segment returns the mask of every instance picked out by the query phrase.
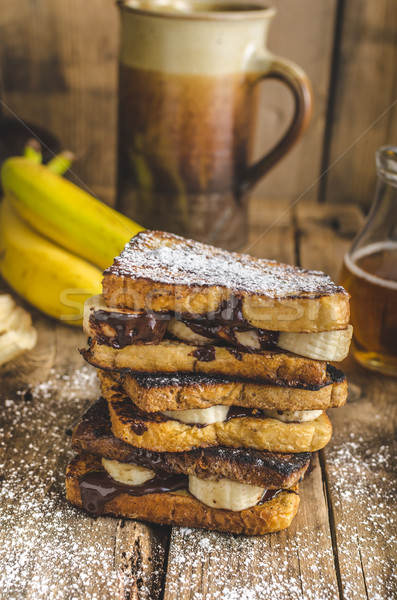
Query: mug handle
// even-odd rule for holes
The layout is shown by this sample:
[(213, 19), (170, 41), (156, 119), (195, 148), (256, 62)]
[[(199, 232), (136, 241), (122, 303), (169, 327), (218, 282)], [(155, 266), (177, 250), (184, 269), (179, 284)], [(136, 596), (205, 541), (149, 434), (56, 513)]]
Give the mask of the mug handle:
[(311, 84), (305, 72), (297, 65), (291, 61), (277, 56), (272, 56), (269, 63), (269, 55), (263, 58), (256, 56), (255, 61), (255, 70), (259, 71), (262, 67), (264, 71), (254, 83), (255, 85), (268, 78), (279, 80), (288, 86), (293, 95), (295, 106), (292, 120), (286, 132), (279, 142), (264, 156), (247, 169), (240, 185), (240, 197), (252, 188), (291, 148), (298, 140), (306, 129), (311, 118), (313, 99)]

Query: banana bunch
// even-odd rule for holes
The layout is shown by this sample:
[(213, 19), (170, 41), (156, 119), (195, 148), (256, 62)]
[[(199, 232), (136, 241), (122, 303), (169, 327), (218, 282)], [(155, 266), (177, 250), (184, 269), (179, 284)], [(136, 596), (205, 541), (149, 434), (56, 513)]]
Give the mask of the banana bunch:
[(57, 156), (45, 166), (41, 164), (41, 155), (38, 149), (30, 144), (23, 157), (13, 157), (6, 160), (1, 167), (1, 179), (5, 196), (0, 205), (0, 273), (10, 286), (25, 299), (46, 314), (73, 325), (82, 325), (84, 300), (101, 291), (102, 271), (113, 262), (113, 258), (121, 252), (127, 241), (143, 228), (63, 178), (62, 174), (71, 166), (71, 156), (67, 152)]

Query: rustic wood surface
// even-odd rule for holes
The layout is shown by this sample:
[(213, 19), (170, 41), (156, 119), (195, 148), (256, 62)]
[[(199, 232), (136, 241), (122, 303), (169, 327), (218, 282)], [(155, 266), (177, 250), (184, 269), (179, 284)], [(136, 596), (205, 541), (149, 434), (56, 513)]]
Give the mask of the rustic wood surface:
[[(268, 45), (271, 51), (294, 61), (306, 70), (312, 82), (314, 93), (313, 119), (304, 137), (285, 159), (281, 161), (257, 187), (256, 194), (260, 196), (295, 199), (301, 196), (336, 202), (359, 202), (366, 206), (371, 202), (375, 180), (374, 152), (379, 145), (394, 143), (396, 136), (396, 106), (381, 116), (397, 98), (395, 70), (396, 57), (397, 15), (396, 4), (391, 0), (368, 1), (364, 0), (273, 0), (278, 13), (271, 26)], [(79, 159), (73, 169), (80, 182), (109, 203), (114, 201), (117, 94), (118, 12), (114, 0), (56, 0), (0, 0), (0, 115), (16, 114), (20, 118), (49, 128), (60, 138), (62, 145), (76, 153)], [(263, 83), (261, 115), (257, 130), (255, 151), (258, 156), (279, 137), (291, 117), (292, 101), (288, 92), (279, 82)]]
[[(101, 518), (95, 520), (66, 504), (63, 479), (66, 462), (71, 455), (69, 434), (77, 418), (97, 396), (98, 390), (93, 370), (84, 364), (76, 349), (84, 344), (84, 335), (33, 313), (40, 337), (36, 349), (1, 369), (0, 492), (0, 597), (10, 599), (61, 599), (214, 600), (276, 600), (393, 599), (397, 597), (396, 560), (396, 446), (397, 380), (368, 372), (348, 360), (345, 366), (349, 380), (349, 400), (345, 407), (329, 411), (335, 432), (327, 448), (314, 457), (311, 472), (302, 483), (301, 506), (292, 526), (284, 532), (253, 538), (188, 529), (154, 526), (128, 520)], [(326, 269), (336, 278), (342, 257), (362, 221), (360, 213), (352, 207), (327, 207), (301, 201), (289, 210), (289, 202), (277, 200), (270, 202), (254, 201), (251, 205), (250, 253)]]
[(377, 148), (383, 145), (394, 145), (397, 135), (397, 79), (395, 75), (397, 56), (397, 4), (391, 0), (378, 0), (372, 3), (365, 0), (340, 0), (339, 24), (336, 33), (335, 57), (329, 101), (329, 111), (323, 160), (324, 171), (332, 166), (322, 182), (319, 195), (323, 200), (338, 203), (342, 201), (360, 204), (368, 209), (373, 198), (376, 173), (374, 156)]

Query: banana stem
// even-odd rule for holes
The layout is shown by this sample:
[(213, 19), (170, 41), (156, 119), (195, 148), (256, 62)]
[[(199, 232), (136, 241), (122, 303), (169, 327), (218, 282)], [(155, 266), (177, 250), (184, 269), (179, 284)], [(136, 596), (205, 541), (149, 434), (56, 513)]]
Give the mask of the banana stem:
[(46, 167), (53, 173), (58, 175), (62, 175), (68, 171), (73, 163), (75, 161), (76, 157), (71, 151), (65, 150), (55, 156), (47, 163)]
[(28, 141), (24, 149), (24, 156), (28, 159), (35, 163), (40, 164), (42, 163), (42, 156), (41, 145), (36, 139), (32, 138), (28, 140)]

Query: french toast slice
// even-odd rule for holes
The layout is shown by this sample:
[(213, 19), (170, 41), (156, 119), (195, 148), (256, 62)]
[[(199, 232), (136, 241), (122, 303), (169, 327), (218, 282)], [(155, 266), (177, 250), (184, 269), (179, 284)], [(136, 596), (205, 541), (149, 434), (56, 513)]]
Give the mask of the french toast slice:
[(231, 348), (208, 345), (202, 346), (167, 340), (155, 345), (132, 345), (119, 349), (100, 344), (95, 340), (91, 340), (89, 350), (80, 350), (86, 361), (99, 369), (121, 371), (128, 369), (132, 372), (156, 372), (167, 373), (186, 372), (205, 373), (219, 376), (255, 380), (263, 382), (294, 387), (321, 387), (333, 382), (327, 372), (327, 363), (294, 355), (287, 352), (277, 351), (243, 352)]
[[(153, 523), (193, 527), (245, 535), (259, 535), (287, 528), (296, 514), (299, 504), (298, 485), (288, 490), (282, 490), (276, 496), (262, 504), (240, 511), (235, 511), (212, 508), (207, 506), (195, 498), (186, 490), (175, 492), (145, 494), (141, 496), (132, 496), (127, 493), (121, 493), (104, 504), (102, 514), (145, 521)], [(82, 498), (80, 484), (83, 478), (91, 472), (102, 472), (101, 458), (85, 454), (74, 457), (68, 464), (66, 476), (66, 497), (70, 503), (80, 508), (84, 508)]]
[(248, 325), (225, 325), (218, 321), (192, 320), (182, 317), (178, 320), (170, 314), (149, 313), (124, 309), (107, 307), (101, 295), (96, 295), (87, 300), (84, 305), (83, 329), (87, 336), (116, 349), (133, 344), (158, 344), (164, 339), (175, 339), (197, 345), (209, 344), (214, 345), (229, 346), (240, 350), (253, 352), (263, 350), (282, 350), (313, 359), (339, 362), (348, 355), (352, 334), (352, 326), (342, 329), (323, 332), (305, 333), (268, 331), (260, 330)]
[(103, 376), (101, 383), (102, 395), (108, 402), (113, 434), (120, 439), (134, 446), (158, 452), (184, 452), (200, 447), (221, 446), (290, 453), (313, 452), (323, 448), (328, 442), (332, 434), (332, 426), (327, 416), (323, 413), (312, 421), (296, 423), (286, 423), (277, 419), (252, 415), (227, 419), (203, 426), (187, 424), (159, 413), (148, 413), (141, 411), (125, 393), (121, 386), (115, 383), (110, 376)]
[(207, 319), (226, 312), (226, 321), (234, 322), (238, 319), (259, 329), (275, 331), (306, 332), (328, 331), (347, 328), (349, 320), (349, 294), (323, 273), (237, 253), (233, 253), (161, 231), (143, 231), (135, 236), (104, 273), (103, 284), (103, 294), (108, 307), (128, 308), (138, 311), (183, 314), (203, 316)]
[(72, 439), (73, 449), (79, 454), (88, 454), (123, 463), (132, 463), (163, 472), (182, 474), (193, 474), (203, 479), (223, 477), (235, 481), (271, 489), (288, 488), (297, 484), (304, 475), (309, 465), (311, 453), (287, 454), (223, 447), (200, 448), (186, 452), (169, 452), (159, 453), (135, 447), (115, 437), (112, 432), (108, 404), (104, 398), (100, 398), (91, 406), (81, 418), (74, 429)]
[(322, 410), (332, 407), (339, 407), (346, 403), (347, 387), (346, 377), (342, 371), (328, 365), (327, 370), (331, 382), (317, 389), (306, 389), (277, 385), (260, 384), (256, 382), (232, 380), (228, 378), (217, 378), (211, 375), (196, 373), (134, 373), (98, 370), (99, 377), (108, 374), (117, 382), (122, 384), (124, 390), (138, 408), (147, 412), (154, 412), (172, 410), (204, 409), (216, 405), (238, 406), (262, 409), (275, 409), (283, 411)]

